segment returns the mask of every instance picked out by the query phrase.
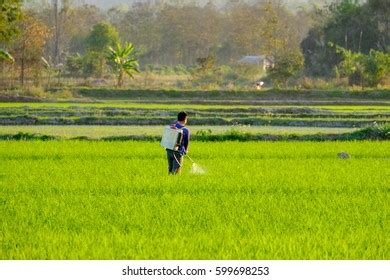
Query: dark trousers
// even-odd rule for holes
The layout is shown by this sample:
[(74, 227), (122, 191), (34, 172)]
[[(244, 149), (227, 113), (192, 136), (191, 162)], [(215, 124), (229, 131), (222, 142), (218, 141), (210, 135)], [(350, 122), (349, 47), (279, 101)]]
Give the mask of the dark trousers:
[(178, 152), (171, 150), (167, 149), (168, 168), (169, 175), (170, 174), (176, 174), (181, 172), (181, 168), (183, 161), (183, 156)]

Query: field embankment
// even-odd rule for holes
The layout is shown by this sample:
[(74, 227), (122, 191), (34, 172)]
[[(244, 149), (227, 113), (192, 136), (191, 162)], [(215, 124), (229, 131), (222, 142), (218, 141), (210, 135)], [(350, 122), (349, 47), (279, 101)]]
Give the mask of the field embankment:
[[(247, 105), (279, 105), (288, 103), (292, 105), (329, 105), (333, 104), (346, 105), (389, 105), (390, 99), (390, 89), (384, 89), (350, 90), (345, 89), (323, 90), (284, 89), (280, 90), (273, 89), (258, 91), (234, 91), (212, 90), (197, 91), (185, 90), (181, 91), (175, 90), (140, 90), (109, 88), (75, 88), (66, 89), (62, 88), (55, 89), (51, 89), (42, 97), (24, 90), (17, 90), (0, 92), (0, 102), (56, 102), (61, 99), (65, 101), (78, 102), (107, 102), (115, 100), (121, 100), (127, 102), (156, 103), (165, 104), (173, 104), (177, 103), (182, 104)], [(65, 90), (67, 94), (63, 94)]]
[(135, 100), (145, 102), (149, 101), (163, 103), (172, 103), (171, 101), (203, 104), (208, 103), (213, 103), (226, 104), (230, 103), (253, 104), (263, 102), (267, 104), (277, 104), (289, 102), (299, 106), (299, 103), (305, 104), (326, 103), (343, 103), (347, 104), (364, 102), (372, 102), (377, 104), (383, 102), (390, 101), (390, 90), (380, 89), (382, 90), (362, 90), (358, 91), (344, 90), (277, 90), (273, 89), (260, 91), (214, 91), (210, 90), (204, 91), (180, 91), (158, 90), (136, 90), (114, 89), (101, 89), (79, 88), (74, 90), (80, 97), (89, 98), (96, 100), (107, 100), (114, 99)]

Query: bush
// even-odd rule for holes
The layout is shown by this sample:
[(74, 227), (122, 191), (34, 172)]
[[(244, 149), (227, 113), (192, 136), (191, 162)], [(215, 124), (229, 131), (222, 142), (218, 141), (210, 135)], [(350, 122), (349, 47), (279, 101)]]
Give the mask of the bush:
[(243, 64), (237, 64), (233, 66), (233, 70), (238, 79), (249, 81), (253, 81), (259, 79), (265, 74), (263, 68), (257, 65)]
[(187, 74), (189, 73), (186, 66), (182, 64), (177, 64), (179, 65), (174, 66), (174, 70), (176, 74), (180, 75), (183, 74)]
[(98, 76), (104, 75), (103, 74), (103, 70), (105, 62), (105, 60), (101, 59), (101, 55), (97, 52), (89, 51), (87, 54), (82, 57), (82, 72), (85, 77)]
[(275, 63), (274, 67), (269, 70), (268, 77), (272, 80), (274, 87), (279, 87), (283, 85), (286, 86), (288, 79), (298, 73), (303, 69), (304, 65), (304, 59), (302, 54), (300, 50), (296, 49), (278, 54), (275, 58)]
[(341, 63), (337, 66), (337, 72), (341, 73), (342, 76), (348, 77), (350, 86), (356, 85), (372, 87), (376, 87), (381, 81), (385, 77), (390, 74), (390, 54), (389, 54), (371, 49), (369, 54), (355, 53), (350, 50), (343, 48), (339, 46), (335, 45), (337, 53), (341, 54), (343, 59)]
[(82, 74), (83, 64), (83, 58), (80, 54), (76, 53), (78, 54), (68, 56), (66, 60), (66, 69), (69, 75), (70, 74), (72, 76), (78, 76)]
[(175, 66), (164, 65), (152, 64), (147, 64), (142, 67), (141, 66), (142, 71), (150, 72), (151, 73), (161, 75), (185, 75), (189, 74), (189, 70), (188, 69), (185, 65), (179, 64)]
[(381, 79), (380, 84), (381, 86), (385, 88), (390, 87), (390, 73), (386, 75)]
[(301, 88), (306, 89), (318, 89), (327, 90), (337, 88), (344, 88), (348, 87), (348, 79), (346, 78), (336, 78), (327, 80), (325, 79), (315, 78), (305, 77), (301, 77), (294, 81), (294, 84)]
[(16, 91), (17, 92), (12, 92), (12, 95), (19, 97), (31, 97), (41, 99), (69, 99), (77, 97), (71, 90), (67, 89), (61, 89), (50, 91), (45, 90), (41, 87), (29, 87), (29, 88)]
[(23, 91), (23, 96), (27, 96), (41, 98), (46, 98), (50, 95), (41, 87), (37, 87), (33, 86), (35, 87), (30, 87)]
[(0, 135), (0, 140), (37, 140), (44, 141), (57, 139), (57, 138), (53, 136), (37, 134), (33, 133), (29, 133), (19, 132), (19, 133), (12, 135)]
[(353, 132), (348, 135), (348, 139), (353, 140), (390, 140), (390, 124), (386, 124), (380, 126), (376, 125), (359, 130), (355, 132)]
[(209, 136), (213, 133), (212, 132), (211, 129), (203, 130), (203, 129), (196, 132), (196, 136), (204, 137)]
[(72, 91), (71, 91), (67, 89), (62, 89), (64, 90), (57, 91), (54, 96), (57, 98), (64, 99), (70, 99), (75, 97)]

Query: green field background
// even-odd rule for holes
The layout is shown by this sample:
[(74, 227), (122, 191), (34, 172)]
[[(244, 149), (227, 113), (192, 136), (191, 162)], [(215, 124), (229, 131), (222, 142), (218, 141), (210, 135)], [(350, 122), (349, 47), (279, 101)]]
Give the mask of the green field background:
[[(183, 174), (179, 176), (168, 176), (165, 152), (157, 142), (110, 142), (52, 141), (46, 142), (0, 141), (0, 245), (0, 259), (390, 259), (390, 142), (329, 142), (325, 143), (301, 142), (259, 142), (191, 143), (190, 154), (208, 172), (203, 175), (190, 174), (190, 161), (185, 160)], [(351, 154), (350, 160), (339, 159), (336, 154), (343, 151)]]

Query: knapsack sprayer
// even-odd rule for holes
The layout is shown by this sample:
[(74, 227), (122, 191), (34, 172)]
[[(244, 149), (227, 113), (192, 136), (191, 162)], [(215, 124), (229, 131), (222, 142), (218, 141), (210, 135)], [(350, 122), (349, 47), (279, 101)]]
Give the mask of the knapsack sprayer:
[(161, 146), (167, 149), (175, 151), (178, 151), (183, 139), (183, 131), (182, 129), (174, 128), (170, 126), (166, 126), (164, 129), (162, 138), (161, 142)]
[[(161, 142), (161, 146), (167, 149), (175, 151), (178, 151), (183, 140), (183, 130), (170, 126), (166, 126), (164, 129), (162, 138)], [(191, 157), (186, 154), (185, 154), (189, 159), (192, 163), (191, 171), (190, 172), (194, 174), (205, 174), (206, 172), (203, 168), (196, 163), (195, 162)], [(177, 164), (181, 165), (177, 159), (176, 158)]]

